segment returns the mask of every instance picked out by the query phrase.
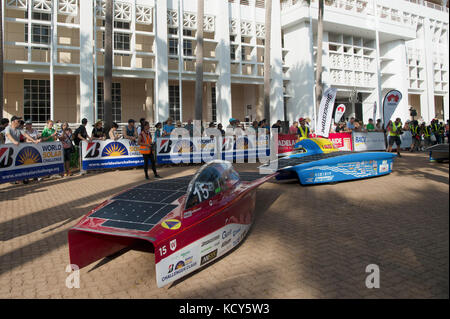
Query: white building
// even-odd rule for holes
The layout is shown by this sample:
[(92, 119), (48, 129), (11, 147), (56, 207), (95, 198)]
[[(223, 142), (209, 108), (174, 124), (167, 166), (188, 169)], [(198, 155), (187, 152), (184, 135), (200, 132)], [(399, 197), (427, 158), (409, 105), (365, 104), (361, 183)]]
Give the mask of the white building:
[[(379, 107), (385, 93), (391, 89), (399, 89), (404, 96), (394, 116), (409, 119), (409, 106), (416, 108), (419, 117), (428, 122), (435, 117), (445, 120), (449, 118), (448, 87), (448, 5), (418, 0), (335, 0), (326, 2), (324, 18), (323, 67), (324, 87), (338, 87), (337, 104), (347, 104), (346, 117), (353, 115), (366, 121), (373, 116), (374, 101)], [(41, 123), (49, 118), (78, 123), (84, 116), (92, 122), (102, 116), (103, 87), (102, 82), (104, 53), (103, 46), (105, 0), (2, 0), (4, 28), (4, 118), (15, 114)], [(114, 120), (120, 122), (144, 117), (153, 122), (166, 120), (168, 116), (185, 121), (192, 119), (194, 112), (195, 62), (197, 16), (196, 0), (121, 0), (114, 3), (113, 108)], [(204, 33), (204, 120), (226, 123), (230, 117), (252, 120), (263, 118), (263, 67), (265, 28), (265, 0), (205, 0)], [(304, 1), (292, 0), (273, 1), (272, 16), (271, 79), (271, 122), (281, 119), (293, 120), (314, 115), (314, 66), (316, 47), (317, 1), (311, 1), (311, 8)]]

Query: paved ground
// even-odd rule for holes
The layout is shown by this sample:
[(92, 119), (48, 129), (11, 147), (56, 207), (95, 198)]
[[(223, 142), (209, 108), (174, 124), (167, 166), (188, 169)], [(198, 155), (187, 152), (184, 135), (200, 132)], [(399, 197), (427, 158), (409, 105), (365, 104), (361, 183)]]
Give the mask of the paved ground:
[[(261, 298), (449, 298), (449, 164), (428, 163), (426, 154), (406, 154), (400, 159), (396, 160), (393, 173), (386, 177), (328, 185), (302, 187), (295, 183), (270, 182), (263, 185), (257, 192), (256, 221), (246, 239), (237, 249), (203, 269), (166, 288), (156, 288), (153, 254), (133, 251), (91, 265), (81, 270), (81, 287), (77, 289), (66, 289), (66, 267), (69, 263), (67, 239), (67, 231), (89, 210), (115, 193), (143, 182), (141, 170), (128, 170), (91, 174), (63, 179), (52, 179), (28, 185), (0, 185), (0, 298)], [(380, 270), (380, 289), (366, 289), (366, 266), (370, 264), (377, 264)], [(161, 169), (161, 175), (171, 178), (194, 173), (195, 168), (190, 167)], [(238, 170), (256, 170), (255, 164), (239, 164)]]

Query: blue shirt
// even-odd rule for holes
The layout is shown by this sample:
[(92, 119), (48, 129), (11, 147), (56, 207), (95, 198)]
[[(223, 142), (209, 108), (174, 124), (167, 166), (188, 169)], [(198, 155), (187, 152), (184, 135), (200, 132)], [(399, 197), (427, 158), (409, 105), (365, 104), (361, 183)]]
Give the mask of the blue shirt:
[(163, 131), (167, 133), (168, 134), (170, 134), (174, 129), (175, 128), (174, 125), (169, 125), (165, 124), (163, 128)]
[(347, 128), (350, 129), (354, 129), (355, 128), (354, 124), (352, 124), (349, 120), (347, 123)]

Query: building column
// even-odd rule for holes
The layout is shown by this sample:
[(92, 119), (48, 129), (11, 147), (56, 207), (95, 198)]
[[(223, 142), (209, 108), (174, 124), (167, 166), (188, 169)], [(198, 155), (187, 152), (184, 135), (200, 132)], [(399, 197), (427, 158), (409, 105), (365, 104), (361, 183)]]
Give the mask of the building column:
[(156, 124), (154, 112), (153, 97), (154, 94), (153, 89), (153, 80), (151, 79), (146, 79), (145, 87), (146, 93), (146, 101), (144, 106), (145, 118), (150, 122), (152, 122)]
[(272, 1), (271, 34), (271, 50), (270, 54), (271, 58), (271, 78), (270, 109), (270, 118), (269, 122), (271, 126), (273, 124), (278, 120), (284, 120), (284, 104), (283, 81), (282, 44), (281, 33), (281, 10), (279, 1)]
[(434, 49), (432, 40), (433, 36), (430, 29), (430, 22), (428, 18), (424, 18), (424, 35), (423, 40), (425, 60), (425, 65), (426, 85), (424, 93), (422, 98), (421, 96), (421, 108), (422, 116), (425, 122), (428, 123), (434, 118), (435, 114), (434, 91), (434, 75), (433, 52)]
[[(402, 99), (400, 102), (391, 118), (392, 119), (399, 117), (404, 121), (410, 118), (408, 103), (408, 90), (409, 86), (408, 75), (408, 69), (405, 44), (405, 40), (396, 40), (383, 44), (381, 47), (381, 53), (386, 52), (382, 56), (390, 60), (387, 64), (384, 69), (393, 70), (394, 74), (384, 81), (383, 86), (383, 99), (388, 90), (395, 89), (400, 91), (402, 95)], [(391, 119), (383, 119), (386, 124)]]
[[(314, 62), (312, 58), (311, 52), (313, 44), (313, 39), (310, 35), (310, 23), (306, 21), (289, 28), (285, 30), (285, 46), (289, 51), (285, 58), (286, 64), (290, 67), (288, 71), (290, 81), (287, 86), (287, 94), (291, 96), (287, 102), (287, 120), (291, 122), (296, 121), (301, 117), (313, 117), (314, 95)], [(301, 46), (298, 45), (298, 39), (304, 39)]]
[(229, 30), (230, 26), (229, 7), (228, 0), (216, 0), (216, 17), (221, 17), (220, 19), (216, 19), (216, 29), (215, 36), (218, 43), (216, 49), (216, 55), (218, 59), (218, 63), (217, 67), (219, 71), (219, 74), (216, 85), (216, 97), (217, 119), (217, 123), (222, 123), (225, 128), (232, 114), (231, 89), (231, 73), (230, 66), (231, 68), (230, 47), (230, 34)]
[(93, 0), (84, 0), (80, 2), (80, 22), (80, 79), (79, 83), (80, 109), (80, 121), (84, 118), (88, 118), (88, 133), (94, 122), (94, 112), (93, 89), (94, 85), (93, 80), (93, 69), (94, 65), (93, 60), (93, 56), (94, 52), (93, 47), (93, 36), (94, 25)]
[[(168, 57), (167, 34), (167, 1), (155, 1), (156, 8), (155, 27), (156, 25), (155, 35), (156, 57), (155, 89), (155, 122), (164, 122), (169, 116), (168, 68)], [(179, 15), (179, 19), (183, 19)]]

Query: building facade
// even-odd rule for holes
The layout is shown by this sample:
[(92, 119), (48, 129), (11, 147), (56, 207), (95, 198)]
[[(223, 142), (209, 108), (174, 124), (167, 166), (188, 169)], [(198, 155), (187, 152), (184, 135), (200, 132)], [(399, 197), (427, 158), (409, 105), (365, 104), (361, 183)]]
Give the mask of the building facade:
[[(366, 121), (373, 116), (376, 103), (376, 118), (380, 117), (380, 104), (385, 93), (391, 89), (401, 90), (403, 98), (394, 116), (409, 119), (409, 107), (417, 109), (418, 117), (428, 122), (433, 118), (448, 119), (448, 7), (421, 0), (335, 0), (326, 2), (324, 19), (323, 74), (324, 87), (336, 87), (338, 91), (336, 104), (347, 104), (346, 116), (355, 116)], [(3, 0), (4, 62), (4, 118), (16, 114), (40, 124), (50, 119), (79, 123), (84, 116), (92, 122), (103, 115), (103, 80), (105, 0)], [(198, 17), (196, 0), (114, 0), (113, 119), (117, 122), (144, 117), (153, 122), (163, 121), (170, 117), (184, 122), (194, 117), (196, 33)], [(263, 78), (265, 27), (265, 0), (205, 0), (204, 29), (204, 91), (203, 120), (226, 123), (230, 117), (249, 121), (263, 118)], [(308, 5), (305, 0), (272, 1), (271, 48), (271, 123), (279, 119), (293, 121), (300, 116), (314, 118), (314, 88), (317, 18), (317, 0)]]

